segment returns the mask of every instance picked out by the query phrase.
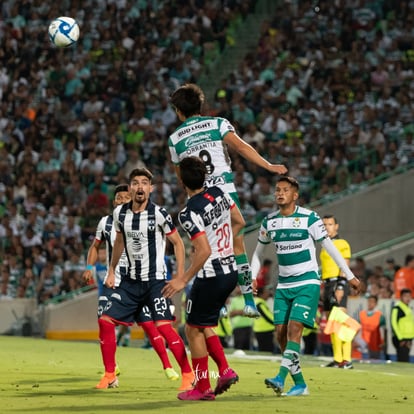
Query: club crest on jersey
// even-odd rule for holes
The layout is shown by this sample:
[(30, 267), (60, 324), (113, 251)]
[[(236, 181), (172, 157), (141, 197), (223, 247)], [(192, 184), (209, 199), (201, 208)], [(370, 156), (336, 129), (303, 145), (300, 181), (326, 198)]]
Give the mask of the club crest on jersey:
[(271, 240), (275, 240), (277, 235), (277, 231), (269, 231), (268, 233), (269, 237)]
[(148, 218), (148, 230), (152, 232), (155, 231), (155, 219), (150, 218), (149, 220)]
[(297, 228), (299, 228), (301, 223), (300, 218), (297, 217), (293, 219), (292, 227)]

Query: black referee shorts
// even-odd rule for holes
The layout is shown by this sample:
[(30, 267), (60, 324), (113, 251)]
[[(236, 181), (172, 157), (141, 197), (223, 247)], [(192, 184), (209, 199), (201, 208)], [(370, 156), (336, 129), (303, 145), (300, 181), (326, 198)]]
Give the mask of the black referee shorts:
[[(337, 306), (346, 308), (349, 291), (349, 287), (346, 278), (342, 277), (336, 277), (332, 278), (323, 279), (324, 286), (323, 297), (322, 296), (323, 303), (323, 307), (324, 311), (330, 311), (333, 306)], [(335, 292), (338, 290), (343, 290), (344, 292), (343, 296), (340, 302), (336, 301)]]

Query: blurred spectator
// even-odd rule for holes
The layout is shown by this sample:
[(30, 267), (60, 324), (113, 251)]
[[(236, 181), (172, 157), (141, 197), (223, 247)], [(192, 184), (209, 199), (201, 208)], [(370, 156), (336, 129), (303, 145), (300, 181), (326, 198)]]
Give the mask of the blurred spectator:
[(246, 125), (244, 134), (242, 136), (243, 140), (247, 142), (252, 145), (254, 145), (257, 151), (261, 153), (264, 149), (265, 134), (259, 130), (255, 122), (251, 122)]
[(76, 140), (74, 136), (71, 136), (67, 138), (66, 143), (65, 143), (63, 148), (64, 148), (60, 155), (60, 161), (62, 165), (64, 161), (68, 159), (72, 160), (77, 171), (78, 170), (79, 170), (81, 166), (82, 160), (82, 154), (76, 147)]
[(272, 286), (273, 284), (273, 279), (271, 274), (272, 260), (268, 259), (264, 259), (263, 263), (257, 275), (256, 280), (256, 289), (263, 288), (266, 286)]
[(252, 199), (252, 194), (251, 185), (247, 182), (246, 182), (243, 169), (239, 169), (241, 170), (236, 171), (234, 175), (234, 184), (236, 188), (238, 194), (241, 194), (243, 198), (247, 203), (251, 203)]
[(405, 265), (402, 267), (395, 273), (393, 285), (394, 289), (394, 297), (399, 300), (400, 296), (401, 289), (408, 289), (414, 292), (414, 255), (408, 254), (405, 258)]
[(410, 351), (414, 337), (414, 315), (412, 310), (409, 306), (412, 299), (412, 294), (410, 289), (402, 289), (398, 295), (400, 299), (394, 306), (391, 311), (392, 342), (397, 352), (397, 361), (402, 362), (410, 362)]
[(10, 283), (10, 274), (8, 269), (6, 265), (4, 263), (1, 269), (1, 278), (0, 283), (1, 281), (0, 290), (0, 299), (3, 300), (10, 300), (14, 298), (16, 294), (15, 288), (14, 287), (12, 283)]
[(399, 270), (400, 266), (395, 263), (395, 259), (393, 258), (387, 258), (385, 264), (384, 275), (391, 281), (395, 280), (394, 279), (395, 273)]
[(26, 178), (23, 174), (17, 178), (15, 185), (13, 187), (13, 202), (22, 204), (26, 201), (28, 193), (28, 189), (26, 183)]
[(171, 209), (176, 210), (174, 207), (176, 205), (175, 201), (173, 197), (173, 193), (170, 185), (164, 181), (163, 175), (158, 175), (154, 177), (153, 190), (151, 194), (151, 200), (155, 203), (159, 205), (164, 206), (170, 211)]
[(56, 279), (54, 271), (54, 264), (52, 261), (48, 261), (45, 265), (40, 274), (39, 282), (37, 286), (37, 291), (38, 299), (39, 303), (43, 303), (48, 300), (52, 298), (58, 294), (60, 290), (60, 285), (58, 280)]
[(371, 359), (382, 359), (382, 352), (384, 345), (384, 329), (386, 325), (385, 317), (380, 310), (376, 309), (378, 301), (378, 297), (374, 295), (370, 295), (367, 299), (367, 309), (360, 311), (358, 319), (361, 325), (361, 336), (366, 345), (368, 352), (368, 357)]
[(238, 127), (240, 131), (242, 137), (248, 129), (248, 126), (255, 123), (255, 117), (252, 109), (248, 107), (245, 101), (243, 96), (240, 96), (235, 104), (233, 104), (232, 111), (232, 118), (234, 122)]
[(65, 198), (67, 202), (68, 208), (68, 214), (73, 215), (79, 217), (86, 213), (86, 204), (88, 197), (86, 188), (82, 184), (79, 175), (73, 175), (71, 179), (64, 191)]
[(99, 157), (98, 158), (98, 153), (94, 150), (93, 150), (88, 153), (87, 158), (82, 160), (80, 167), (80, 172), (84, 175), (90, 175), (92, 176), (96, 174), (103, 173), (104, 168), (104, 164), (103, 160)]
[(234, 348), (237, 350), (250, 350), (252, 346), (252, 332), (253, 320), (243, 315), (244, 300), (239, 287), (237, 286), (231, 297), (230, 304), (228, 307), (228, 310), (233, 330)]
[(20, 239), (22, 247), (23, 247), (25, 252), (25, 256), (27, 256), (31, 250), (32, 247), (37, 246), (42, 246), (43, 242), (41, 236), (38, 234), (36, 234), (31, 226), (29, 226), (21, 237)]
[(86, 208), (90, 216), (95, 217), (99, 217), (105, 215), (109, 207), (109, 198), (107, 194), (102, 190), (101, 186), (95, 186), (92, 190), (91, 194), (88, 197), (86, 201)]
[(274, 191), (275, 191), (270, 179), (266, 176), (259, 176), (256, 178), (256, 182), (253, 187), (252, 196), (252, 200), (254, 200), (256, 209), (260, 212), (263, 217), (269, 213), (274, 207), (275, 200)]
[(246, 199), (243, 193), (240, 193), (238, 189), (238, 191), (240, 204), (240, 210), (246, 222), (246, 226), (252, 225), (256, 224), (257, 220), (257, 211), (255, 207), (248, 201)]
[(273, 286), (267, 286), (263, 287), (259, 287), (257, 291), (257, 296), (255, 299), (256, 306), (261, 316), (253, 321), (253, 331), (257, 341), (258, 346), (257, 350), (260, 352), (266, 352), (275, 353), (276, 349), (274, 341), (275, 333), (275, 329), (273, 315), (273, 310), (269, 306), (267, 302), (268, 299), (273, 297)]
[(79, 225), (76, 221), (76, 217), (74, 216), (68, 216), (67, 222), (63, 226), (61, 232), (61, 237), (66, 241), (69, 239), (73, 239), (76, 243), (80, 243), (82, 242), (81, 237), (81, 229)]
[(124, 173), (126, 177), (128, 177), (132, 170), (136, 168), (143, 168), (145, 167), (145, 163), (141, 160), (138, 150), (134, 148), (131, 148), (128, 152), (128, 159), (125, 164), (124, 167)]
[(401, 140), (400, 146), (399, 147), (397, 151), (397, 156), (400, 164), (403, 165), (410, 164), (414, 162), (414, 148), (413, 135), (413, 131), (409, 130), (405, 133), (405, 139)]

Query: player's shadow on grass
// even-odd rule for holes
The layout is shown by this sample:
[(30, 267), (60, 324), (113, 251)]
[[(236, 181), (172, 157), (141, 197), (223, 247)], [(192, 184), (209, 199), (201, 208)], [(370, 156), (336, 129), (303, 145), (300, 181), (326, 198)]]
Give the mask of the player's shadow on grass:
[[(78, 377), (70, 376), (59, 378), (55, 378), (50, 376), (46, 379), (41, 379), (37, 378), (35, 382), (32, 380), (19, 380), (15, 382), (16, 384), (23, 385), (46, 384), (50, 383), (57, 384), (62, 383), (66, 384), (75, 383), (79, 384), (80, 382), (83, 383), (85, 382), (85, 377)], [(96, 382), (96, 378), (92, 378), (94, 379), (90, 379), (92, 385), (94, 382)]]
[[(176, 396), (164, 395), (163, 400), (151, 401), (139, 401), (139, 395), (149, 399), (159, 396), (159, 395), (152, 397), (143, 391), (130, 391), (137, 394), (137, 401), (130, 403), (122, 403), (121, 397), (125, 394), (120, 392), (114, 395), (113, 391), (101, 390), (97, 393), (100, 393), (105, 401), (100, 403), (95, 400), (93, 404), (93, 412), (107, 412), (111, 413), (116, 412), (164, 412), (172, 408), (176, 408), (186, 410), (181, 412), (191, 412), (191, 407), (193, 407), (197, 413), (201, 406), (206, 406), (207, 412), (213, 412), (209, 410), (214, 408), (210, 404), (214, 404), (216, 411), (220, 412), (220, 405), (228, 403), (244, 404), (243, 401), (251, 403), (255, 400), (259, 403), (268, 402), (274, 399), (280, 401), (276, 396), (270, 394), (267, 399), (264, 394), (257, 393), (248, 395), (236, 394), (230, 396), (218, 396), (214, 402), (202, 401), (179, 401)], [(91, 405), (82, 404), (77, 405), (72, 401), (69, 406), (65, 404), (60, 405), (58, 401), (53, 401), (57, 404), (53, 406), (49, 400), (47, 407), (38, 407), (43, 413), (86, 412), (91, 412)], [(19, 409), (15, 411), (21, 413), (26, 412), (33, 412), (33, 408)], [(53, 396), (66, 395), (71, 395), (71, 393), (66, 392), (56, 395), (54, 392)], [(96, 397), (97, 390), (92, 390)], [(85, 396), (85, 390), (83, 393), (76, 393)], [(79, 403), (83, 400), (78, 399)]]

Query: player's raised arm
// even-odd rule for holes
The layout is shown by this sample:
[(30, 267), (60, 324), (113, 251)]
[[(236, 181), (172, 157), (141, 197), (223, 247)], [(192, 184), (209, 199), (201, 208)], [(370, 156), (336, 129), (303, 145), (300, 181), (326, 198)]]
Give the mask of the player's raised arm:
[(234, 132), (231, 131), (226, 134), (224, 138), (224, 142), (228, 145), (235, 151), (247, 160), (266, 170), (275, 174), (286, 174), (288, 170), (284, 165), (280, 164), (273, 164), (269, 162), (260, 155), (250, 144), (246, 142), (242, 139)]

